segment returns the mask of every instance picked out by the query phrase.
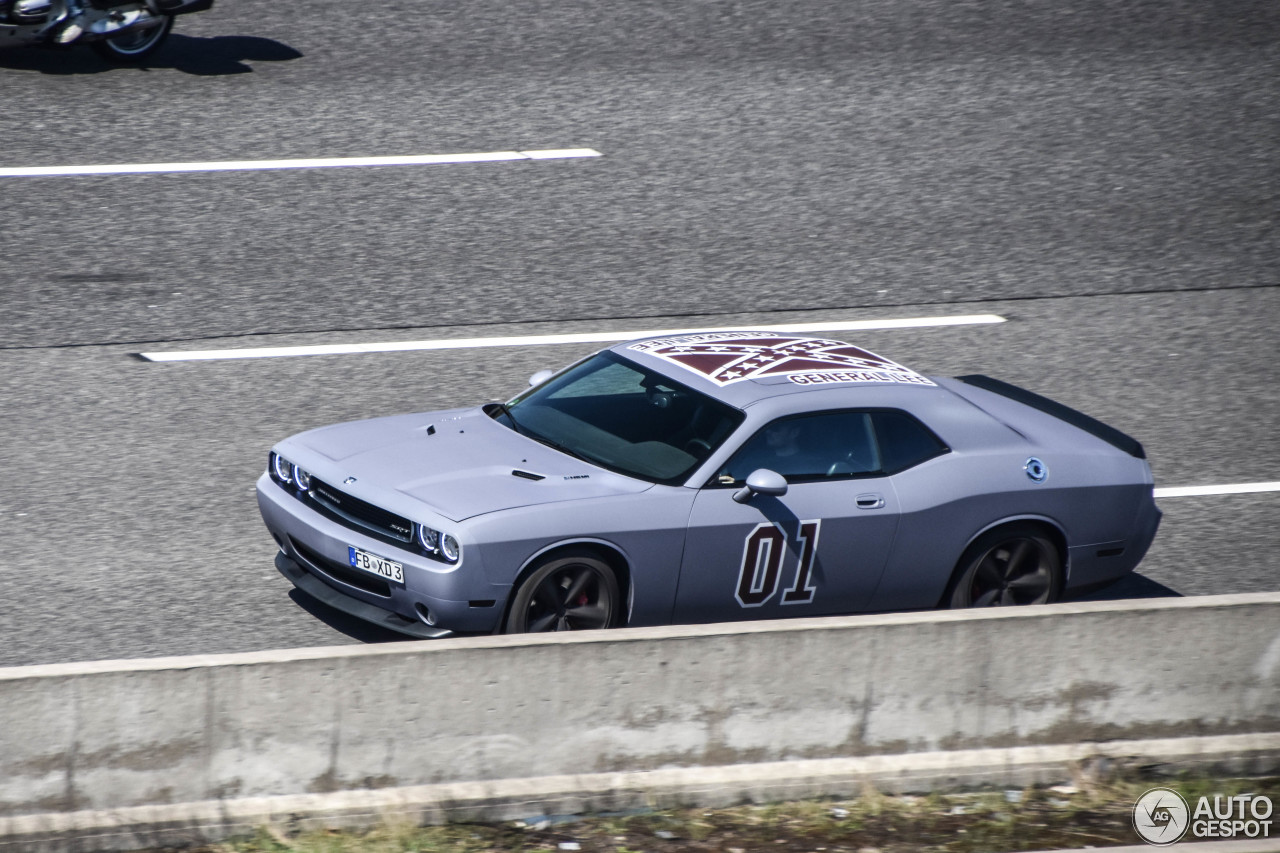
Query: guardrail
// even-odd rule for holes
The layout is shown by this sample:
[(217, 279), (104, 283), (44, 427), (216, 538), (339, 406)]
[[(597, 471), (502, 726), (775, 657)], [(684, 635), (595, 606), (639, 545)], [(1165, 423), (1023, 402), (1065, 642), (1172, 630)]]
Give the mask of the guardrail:
[(1149, 752), (1207, 761), (1231, 758), (1274, 766), (1280, 751), (1280, 593), (1058, 605), (1004, 610), (901, 614), (535, 636), (514, 636), (0, 669), (0, 845), (52, 848), (91, 833), (100, 848), (209, 839), (276, 815), (340, 814), (354, 820), (391, 809), (428, 819), (533, 814), (580, 804), (603, 809), (660, 792), (688, 803), (786, 793), (831, 793), (867, 778), (897, 788), (963, 781), (1033, 780), (1086, 755)]

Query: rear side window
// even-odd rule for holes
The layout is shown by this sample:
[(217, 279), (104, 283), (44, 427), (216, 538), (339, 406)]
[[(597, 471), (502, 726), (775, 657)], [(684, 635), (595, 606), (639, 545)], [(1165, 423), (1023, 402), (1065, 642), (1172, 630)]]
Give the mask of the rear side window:
[(912, 416), (900, 411), (876, 411), (870, 413), (880, 451), (882, 469), (885, 474), (893, 474), (914, 466), (934, 457), (948, 452), (949, 448), (926, 427)]

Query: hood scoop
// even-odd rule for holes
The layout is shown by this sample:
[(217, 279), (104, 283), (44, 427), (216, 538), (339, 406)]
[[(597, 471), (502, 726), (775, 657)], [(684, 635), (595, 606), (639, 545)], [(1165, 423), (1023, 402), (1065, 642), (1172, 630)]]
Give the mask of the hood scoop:
[(518, 469), (514, 469), (511, 473), (513, 476), (534, 481), (539, 481), (545, 479), (546, 476)]

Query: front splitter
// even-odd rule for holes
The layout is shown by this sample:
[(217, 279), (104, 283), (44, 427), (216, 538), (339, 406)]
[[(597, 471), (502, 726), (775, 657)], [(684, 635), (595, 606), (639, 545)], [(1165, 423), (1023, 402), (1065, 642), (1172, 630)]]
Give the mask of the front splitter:
[(286, 555), (278, 552), (275, 558), (275, 567), (299, 589), (328, 606), (354, 617), (386, 629), (420, 639), (438, 639), (456, 635), (451, 630), (432, 627), (420, 622), (410, 620), (398, 614), (348, 596), (330, 586), (306, 571)]

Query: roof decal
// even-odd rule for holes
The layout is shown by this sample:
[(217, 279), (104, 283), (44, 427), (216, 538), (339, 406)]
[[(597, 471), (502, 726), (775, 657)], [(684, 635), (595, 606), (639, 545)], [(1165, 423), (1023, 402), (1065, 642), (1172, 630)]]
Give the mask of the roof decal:
[(899, 364), (847, 343), (835, 340), (789, 335), (764, 331), (741, 331), (694, 334), (648, 340), (629, 345), (628, 349), (655, 356), (694, 372), (720, 385), (751, 379), (785, 375), (794, 384), (809, 385), (833, 383), (898, 383), (922, 385), (935, 385), (931, 380)]

